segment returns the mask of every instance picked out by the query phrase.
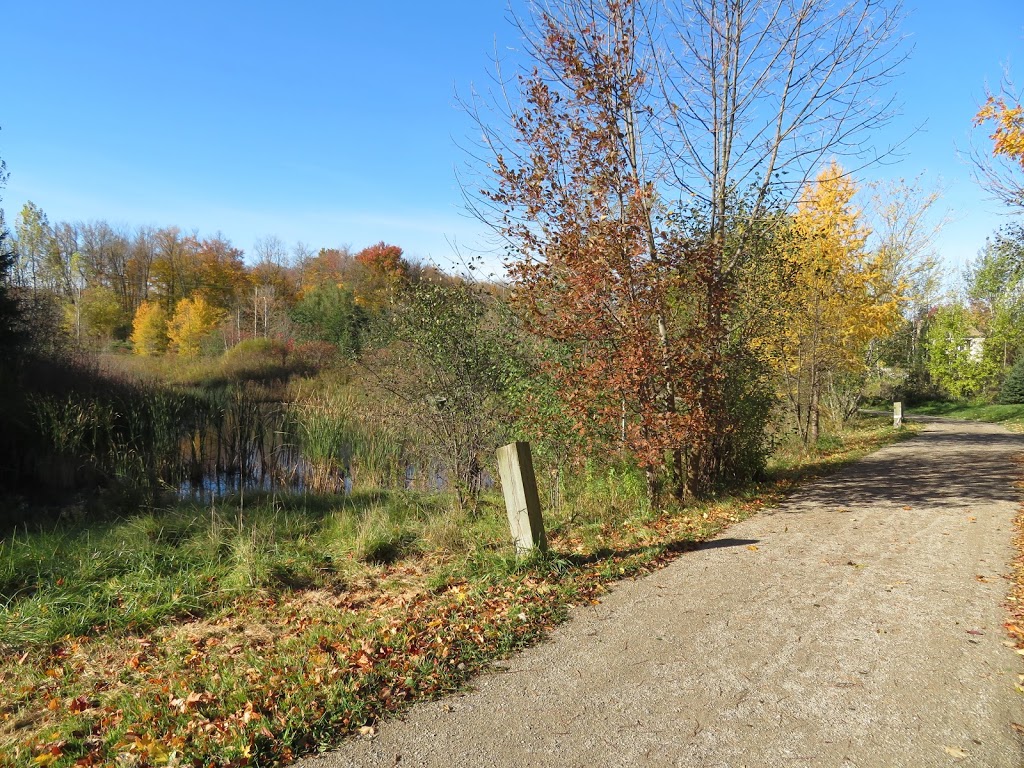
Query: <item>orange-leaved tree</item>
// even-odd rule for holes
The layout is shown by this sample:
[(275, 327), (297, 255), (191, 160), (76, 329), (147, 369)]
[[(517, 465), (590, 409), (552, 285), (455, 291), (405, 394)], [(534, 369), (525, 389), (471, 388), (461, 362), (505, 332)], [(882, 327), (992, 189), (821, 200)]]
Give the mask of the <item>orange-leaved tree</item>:
[(530, 328), (562, 350), (558, 366), (552, 370), (576, 430), (598, 445), (621, 446), (634, 456), (646, 474), (649, 494), (655, 501), (664, 483), (679, 498), (687, 491), (689, 458), (708, 442), (716, 416), (712, 403), (720, 390), (714, 357), (722, 347), (727, 293), (718, 279), (716, 250), (706, 238), (691, 238), (659, 201), (658, 177), (645, 162), (648, 117), (645, 106), (652, 84), (640, 66), (639, 19), (636, 3), (608, 3), (606, 20), (574, 26), (572, 21), (541, 12), (535, 54), (545, 69), (521, 78), (525, 103), (512, 120), (518, 151), (498, 152), (492, 167), (498, 183), (484, 193), (491, 204), (506, 213), (497, 228), (510, 245), (510, 271), (517, 283), (514, 294)]
[(974, 120), (975, 126), (988, 125), (992, 131), (989, 137), (993, 142), (991, 158), (975, 156), (975, 167), (980, 181), (994, 195), (1007, 204), (1016, 207), (1024, 207), (1024, 106), (1012, 94), (1008, 86), (1001, 95), (990, 94), (986, 102), (976, 114)]
[[(482, 135), (481, 151), (493, 176), (478, 198), (469, 195), (477, 213), (507, 242), (510, 265), (535, 330), (567, 349), (559, 377), (580, 426), (617, 439), (645, 466), (651, 491), (664, 478), (677, 496), (703, 493), (720, 483), (749, 477), (763, 467), (767, 410), (763, 369), (748, 342), (759, 315), (743, 292), (772, 237), (777, 207), (788, 205), (819, 158), (835, 153), (859, 154), (861, 134), (886, 124), (892, 101), (866, 97), (888, 87), (899, 52), (899, 1), (768, 0), (752, 3), (729, 0), (563, 0), (533, 6), (532, 18), (520, 23), (531, 65), (518, 79), (520, 106), (511, 102), (512, 84), (503, 77), (501, 95), (470, 102)], [(487, 126), (492, 111), (504, 118), (500, 130)]]
[(410, 264), (403, 258), (403, 251), (401, 247), (380, 241), (359, 251), (355, 256), (355, 261), (362, 268), (358, 283), (355, 288), (360, 304), (370, 309), (377, 309), (393, 301), (397, 290), (408, 278)]

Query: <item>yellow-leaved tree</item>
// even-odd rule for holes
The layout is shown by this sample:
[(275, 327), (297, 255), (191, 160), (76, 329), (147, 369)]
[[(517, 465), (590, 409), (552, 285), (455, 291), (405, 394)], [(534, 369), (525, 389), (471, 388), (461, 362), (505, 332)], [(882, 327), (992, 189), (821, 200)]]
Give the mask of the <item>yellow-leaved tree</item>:
[(784, 394), (804, 443), (814, 442), (819, 438), (823, 396), (828, 387), (859, 386), (859, 377), (866, 369), (866, 356), (871, 342), (887, 335), (900, 320), (901, 287), (893, 283), (884, 252), (872, 253), (865, 248), (869, 232), (852, 200), (857, 188), (834, 161), (804, 188), (791, 222), (783, 269), (787, 276), (780, 298), (780, 309), (771, 352)]
[(1001, 95), (990, 95), (975, 117), (974, 122), (975, 126), (986, 125), (993, 130), (989, 137), (993, 143), (990, 159), (975, 153), (973, 158), (978, 180), (994, 195), (1010, 206), (1024, 208), (1024, 135), (1024, 106), (1013, 96), (1011, 87), (1007, 85)]
[(175, 311), (167, 326), (167, 333), (172, 349), (180, 355), (187, 357), (194, 357), (200, 354), (202, 343), (213, 331), (224, 317), (224, 311), (212, 306), (200, 295), (183, 299), (176, 304)]
[(167, 326), (167, 313), (159, 302), (144, 301), (138, 308), (133, 319), (133, 328), (131, 339), (135, 353), (146, 356), (163, 354), (167, 349), (168, 345)]

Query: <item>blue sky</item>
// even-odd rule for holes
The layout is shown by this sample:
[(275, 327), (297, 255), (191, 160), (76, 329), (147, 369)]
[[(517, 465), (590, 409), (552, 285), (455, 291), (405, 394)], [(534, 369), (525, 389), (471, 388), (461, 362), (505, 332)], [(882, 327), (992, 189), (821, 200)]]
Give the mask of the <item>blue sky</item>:
[[(503, 1), (395, 2), (385, 3), (339, 2), (9, 3), (4, 11), (4, 86), (0, 106), (0, 153), (11, 174), (2, 202), (10, 225), (26, 200), (36, 202), (53, 221), (105, 219), (114, 224), (176, 226), (208, 235), (219, 231), (249, 253), (257, 238), (275, 234), (289, 246), (300, 240), (314, 248), (343, 245), (359, 248), (382, 239), (402, 246), (410, 256), (446, 264), (452, 258), (450, 240), (471, 248), (481, 244), (481, 226), (465, 215), (454, 169), (467, 159), (457, 145), (473, 133), (467, 117), (456, 106), (455, 93), (487, 80), (492, 54), (519, 44)], [(944, 205), (955, 218), (939, 242), (944, 259), (961, 266), (1005, 218), (974, 184), (955, 150), (969, 147), (970, 119), (984, 98), (985, 84), (996, 85), (1006, 63), (1024, 84), (1024, 3), (1019, 0), (920, 0), (903, 27), (915, 49), (895, 87), (905, 108), (880, 144), (925, 126), (908, 140), (904, 159), (868, 172), (873, 177), (924, 177), (947, 187)]]

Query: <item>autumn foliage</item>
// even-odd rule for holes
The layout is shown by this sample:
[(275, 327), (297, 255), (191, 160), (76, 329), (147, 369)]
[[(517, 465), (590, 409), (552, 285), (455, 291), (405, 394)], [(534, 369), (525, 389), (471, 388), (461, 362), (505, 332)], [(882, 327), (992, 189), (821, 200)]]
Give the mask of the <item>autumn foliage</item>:
[(643, 67), (642, 13), (637, 2), (611, 2), (602, 7), (603, 17), (583, 20), (540, 13), (534, 51), (542, 66), (519, 81), (525, 105), (510, 117), (514, 140), (497, 152), (491, 167), (498, 183), (484, 192), (491, 207), (502, 214), (494, 226), (508, 244), (509, 270), (516, 281), (514, 299), (530, 329), (556, 347), (558, 364), (550, 367), (575, 431), (594, 449), (623, 450), (645, 470), (652, 500), (665, 488), (678, 498), (706, 493), (743, 461), (729, 437), (737, 434), (725, 392), (732, 392), (734, 404), (745, 400), (749, 382), (729, 377), (728, 350), (745, 355), (727, 328), (737, 297), (722, 262), (726, 243), (662, 196), (666, 178), (655, 173), (646, 153), (658, 143), (648, 130), (653, 84)]
[(1014, 208), (1024, 206), (1024, 120), (1024, 108), (1007, 85), (1002, 94), (991, 94), (975, 116), (974, 126), (987, 126), (991, 131), (989, 137), (992, 142), (991, 157), (974, 156), (975, 167), (979, 181), (996, 197)]
[(1003, 97), (989, 96), (985, 104), (978, 112), (975, 119), (976, 124), (990, 124), (993, 130), (990, 137), (993, 141), (993, 155), (1006, 157), (1024, 167), (1024, 108), (1019, 104), (1008, 104)]
[(867, 347), (872, 340), (886, 336), (900, 319), (901, 285), (892, 284), (884, 263), (885, 251), (872, 252), (865, 247), (869, 232), (853, 202), (856, 187), (837, 163), (832, 161), (803, 192), (789, 226), (789, 244), (784, 255), (786, 280), (777, 297), (780, 310), (773, 347), (770, 352), (783, 382), (784, 391), (804, 442), (815, 442), (819, 436), (823, 393), (827, 387), (840, 386), (841, 375), (858, 373), (865, 368)]
[(181, 299), (176, 306), (174, 314), (168, 323), (167, 334), (172, 350), (183, 357), (195, 357), (200, 353), (202, 343), (215, 329), (223, 317), (223, 311), (209, 304), (203, 296), (198, 295), (191, 298)]
[(161, 354), (166, 351), (168, 346), (167, 325), (168, 317), (160, 303), (146, 301), (141, 304), (136, 312), (133, 322), (133, 330), (131, 338), (136, 354), (147, 356)]

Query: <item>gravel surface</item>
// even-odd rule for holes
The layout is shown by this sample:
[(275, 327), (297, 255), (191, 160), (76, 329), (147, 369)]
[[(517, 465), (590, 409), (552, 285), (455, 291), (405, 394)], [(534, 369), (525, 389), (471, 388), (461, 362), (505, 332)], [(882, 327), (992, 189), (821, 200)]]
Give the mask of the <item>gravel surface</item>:
[(302, 761), (303, 768), (351, 766), (654, 766), (747, 767), (776, 766), (972, 766), (1022, 768), (1024, 744), (1011, 723), (1024, 723), (1024, 696), (1014, 691), (1024, 660), (1009, 647), (1003, 630), (1014, 516), (1020, 502), (1014, 456), (1024, 452), (1024, 438), (989, 425), (931, 419), (915, 439), (888, 447), (837, 474), (810, 485), (782, 505), (732, 527), (726, 534), (646, 578), (621, 584), (598, 606), (580, 609), (546, 641), (477, 679), (474, 691), (413, 708), (403, 720), (383, 724), (375, 738), (351, 740), (335, 753)]

